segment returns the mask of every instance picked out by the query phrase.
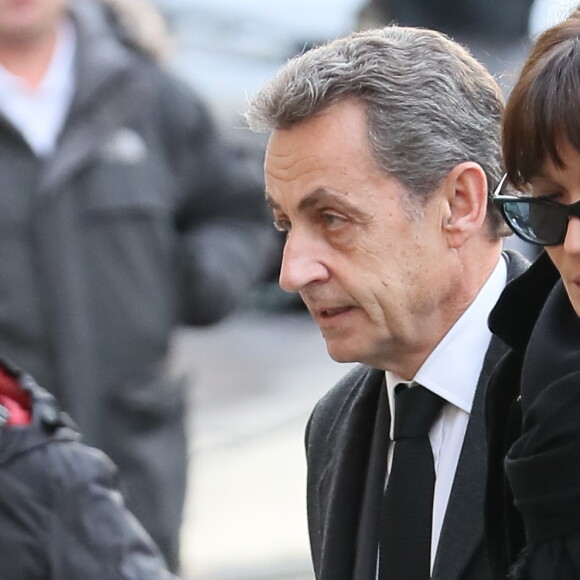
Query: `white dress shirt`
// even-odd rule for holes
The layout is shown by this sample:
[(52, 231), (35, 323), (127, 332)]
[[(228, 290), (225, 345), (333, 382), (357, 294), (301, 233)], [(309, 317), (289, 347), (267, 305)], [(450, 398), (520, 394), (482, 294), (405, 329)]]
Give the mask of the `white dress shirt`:
[[(507, 278), (507, 268), (505, 259), (501, 259), (475, 299), (421, 366), (413, 380), (443, 398), (446, 402), (440, 415), (430, 430), (429, 436), (433, 451), (436, 479), (434, 491), (431, 554), (431, 570), (432, 572), (444, 518), (473, 403), (477, 385), (491, 337), (487, 324), (487, 318), (505, 286)], [(394, 390), (396, 385), (405, 381), (386, 370), (386, 382), (390, 409), (394, 409)], [(394, 444), (390, 444), (388, 466), (390, 471)], [(390, 438), (393, 442), (393, 422), (391, 414), (391, 427)]]
[(0, 111), (20, 132), (33, 151), (39, 156), (48, 156), (54, 148), (70, 106), (74, 90), (74, 60), (76, 40), (74, 26), (67, 20), (60, 25), (55, 48), (50, 64), (40, 84), (36, 87), (29, 87), (23, 80), (0, 65)]

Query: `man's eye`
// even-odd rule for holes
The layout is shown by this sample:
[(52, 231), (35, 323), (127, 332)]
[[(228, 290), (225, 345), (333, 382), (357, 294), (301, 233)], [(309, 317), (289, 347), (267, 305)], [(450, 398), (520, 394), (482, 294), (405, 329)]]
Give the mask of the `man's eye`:
[(322, 219), (325, 225), (329, 227), (336, 227), (341, 225), (346, 221), (342, 216), (332, 213), (322, 213)]

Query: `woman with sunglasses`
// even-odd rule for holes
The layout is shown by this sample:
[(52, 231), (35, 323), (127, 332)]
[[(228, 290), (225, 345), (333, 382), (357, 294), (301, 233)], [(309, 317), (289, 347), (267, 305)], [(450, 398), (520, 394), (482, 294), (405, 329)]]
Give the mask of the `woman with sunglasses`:
[(494, 201), (515, 233), (523, 239), (546, 248), (526, 273), (507, 287), (490, 317), (490, 328), (512, 348), (492, 377), (488, 386), (486, 416), (489, 447), (489, 466), (486, 505), (486, 534), (495, 578), (515, 578), (529, 580), (580, 580), (580, 8), (565, 21), (546, 31), (535, 44), (509, 97), (503, 125), (503, 148), (507, 173), (494, 194)]

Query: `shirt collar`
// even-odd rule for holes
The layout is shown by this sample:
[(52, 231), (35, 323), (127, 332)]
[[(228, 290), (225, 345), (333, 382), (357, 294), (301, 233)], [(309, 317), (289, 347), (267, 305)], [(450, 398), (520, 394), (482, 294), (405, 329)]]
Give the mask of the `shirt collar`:
[[(417, 372), (413, 380), (440, 396), (446, 401), (458, 407), (470, 414), (477, 385), (491, 336), (487, 323), (488, 316), (505, 286), (507, 278), (507, 268), (505, 259), (499, 259), (492, 273), (474, 300), (434, 349)], [(385, 371), (390, 408), (394, 408), (394, 389), (400, 382), (409, 383), (389, 371)]]
[(76, 44), (76, 32), (74, 26), (69, 18), (62, 19), (59, 29), (58, 38), (53, 57), (45, 75), (40, 85), (42, 90), (54, 92), (67, 92), (72, 84), (74, 76), (74, 64)]

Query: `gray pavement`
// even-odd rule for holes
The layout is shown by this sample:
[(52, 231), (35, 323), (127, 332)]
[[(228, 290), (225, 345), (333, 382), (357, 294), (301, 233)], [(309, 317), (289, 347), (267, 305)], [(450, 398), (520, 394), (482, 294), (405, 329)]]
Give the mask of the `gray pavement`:
[(182, 537), (183, 580), (312, 580), (306, 523), (303, 435), (305, 423), (316, 400), (351, 367), (331, 361), (316, 326), (305, 312), (281, 313), (245, 311), (214, 327), (198, 330), (182, 330), (176, 335), (172, 365), (173, 372), (185, 374), (191, 386), (191, 444), (192, 456), (188, 498)]

